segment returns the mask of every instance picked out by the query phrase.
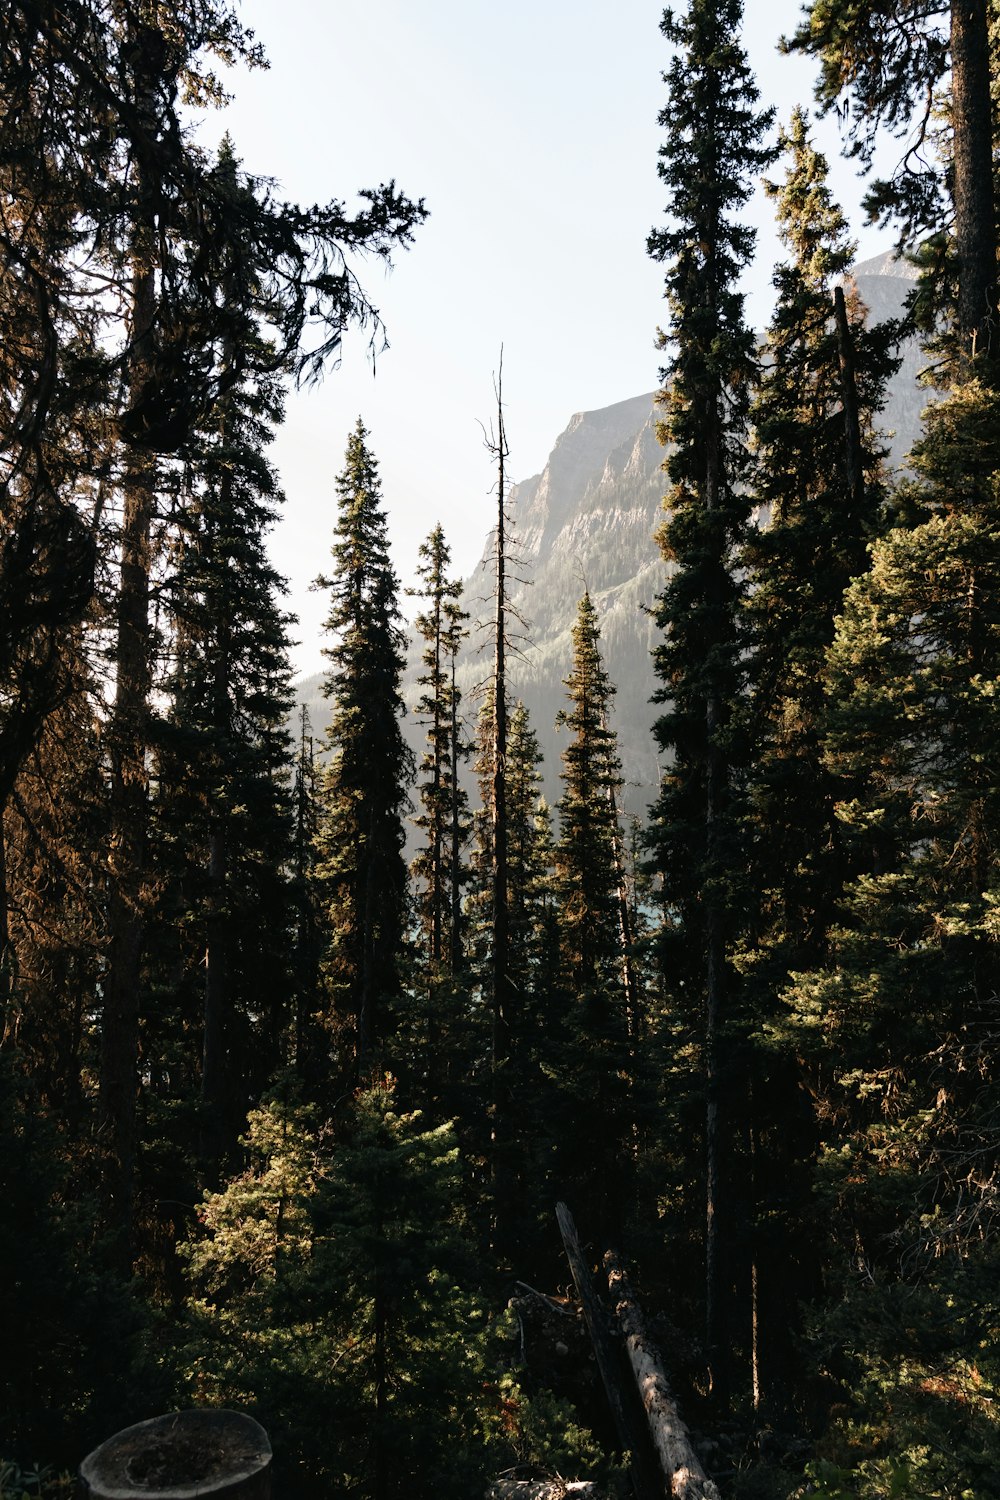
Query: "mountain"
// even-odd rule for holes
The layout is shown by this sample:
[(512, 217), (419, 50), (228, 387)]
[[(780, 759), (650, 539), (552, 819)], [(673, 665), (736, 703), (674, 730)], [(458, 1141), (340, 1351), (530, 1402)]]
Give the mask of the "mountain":
[[(604, 660), (617, 690), (615, 719), (626, 782), (625, 807), (639, 814), (654, 797), (659, 769), (651, 728), (658, 711), (650, 701), (656, 686), (650, 654), (658, 635), (647, 611), (664, 582), (665, 568), (653, 536), (662, 514), (663, 451), (656, 439), (652, 392), (594, 411), (575, 414), (557, 441), (543, 472), (511, 487), (508, 506), (515, 537), (512, 602), (525, 623), (509, 668), (512, 696), (524, 699), (545, 754), (545, 792), (552, 803), (558, 798), (561, 743), (554, 716), (565, 703), (564, 680), (571, 661), (571, 633), (580, 596), (587, 587), (600, 617)], [(465, 608), (480, 614), (481, 628), (473, 630), (460, 661), (459, 678), (468, 715), (474, 718), (473, 694), (490, 670), (489, 626), (494, 564), (492, 535), (465, 591)], [(916, 384), (923, 357), (914, 341), (906, 345), (882, 420), (892, 465), (901, 464), (916, 435), (927, 396)], [(912, 284), (911, 270), (887, 255), (858, 265), (853, 276), (873, 319), (898, 316)], [(329, 711), (318, 691), (319, 677), (300, 684), (301, 699), (309, 704), (315, 732), (325, 727)], [(407, 701), (414, 701), (417, 652), (412, 650)], [(424, 732), (411, 719), (411, 742), (419, 752)]]
[[(546, 794), (553, 802), (559, 794), (560, 737), (554, 726), (555, 712), (566, 703), (563, 683), (571, 662), (571, 634), (579, 599), (587, 587), (600, 617), (604, 661), (618, 689), (615, 714), (630, 805), (641, 807), (651, 799), (657, 780), (656, 750), (649, 731), (655, 712), (649, 702), (655, 686), (650, 655), (656, 632), (646, 611), (662, 584), (663, 564), (652, 536), (661, 511), (663, 451), (655, 436), (652, 392), (597, 411), (576, 414), (557, 441), (543, 473), (511, 488), (508, 508), (515, 536), (513, 572), (526, 581), (512, 589), (512, 602), (525, 623), (520, 649), (510, 662), (511, 695), (524, 700), (545, 753)], [(471, 598), (487, 596), (493, 585), (493, 537), (466, 591)], [(489, 647), (480, 658), (463, 659), (459, 673), (464, 694), (473, 687), (489, 667)]]

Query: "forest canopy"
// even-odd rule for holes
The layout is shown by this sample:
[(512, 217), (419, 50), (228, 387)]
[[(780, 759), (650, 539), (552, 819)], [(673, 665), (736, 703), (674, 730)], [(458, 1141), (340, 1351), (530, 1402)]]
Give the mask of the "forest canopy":
[[(388, 181), (346, 200), (302, 208), (242, 163), (237, 140), (206, 151), (194, 122), (225, 95), (227, 69), (264, 65), (263, 50), (224, 0), (9, 0), (0, 28), (0, 1217), (0, 1498), (67, 1493), (83, 1455), (128, 1423), (189, 1406), (249, 1411), (271, 1435), (277, 1496), (554, 1498), (581, 1480), (606, 1497), (861, 1500), (1000, 1497), (1000, 1093), (1000, 349), (997, 270), (998, 20), (993, 4), (811, 0), (782, 46), (816, 61), (815, 108), (845, 120), (845, 149), (869, 173), (895, 149), (899, 167), (868, 182), (868, 212), (893, 231), (913, 289), (901, 319), (872, 317), (852, 276), (857, 248), (806, 102), (779, 121), (746, 60), (742, 0), (687, 0), (662, 16), (659, 176), (665, 214), (646, 244), (664, 277), (656, 422), (662, 449), (662, 513), (648, 540), (656, 692), (648, 716), (660, 781), (644, 819), (630, 815), (598, 590), (582, 579), (564, 629), (557, 797), (545, 800), (539, 729), (517, 688), (524, 636), (512, 582), (532, 565), (518, 539), (501, 384), (487, 445), (495, 476), (490, 599), (475, 693), (467, 688), (474, 610), (441, 523), (428, 516), (408, 630), (376, 445), (362, 414), (331, 462), (323, 736), (296, 700), (288, 593), (267, 546), (285, 497), (270, 450), (291, 387), (331, 372), (345, 340), (383, 337), (368, 278), (419, 236), (427, 208)], [(884, 419), (906, 339), (923, 346), (929, 404), (906, 464), (890, 466)], [(763, 182), (781, 241), (767, 329), (752, 329), (743, 298), (756, 247), (747, 204)], [(665, 1373), (645, 1417), (622, 1358), (639, 1300)]]

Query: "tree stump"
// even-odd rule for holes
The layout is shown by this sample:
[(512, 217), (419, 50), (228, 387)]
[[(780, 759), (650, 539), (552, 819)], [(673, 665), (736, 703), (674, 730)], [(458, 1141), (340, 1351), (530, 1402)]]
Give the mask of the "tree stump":
[(80, 1465), (81, 1490), (88, 1500), (189, 1500), (220, 1496), (243, 1500), (270, 1500), (271, 1447), (265, 1430), (251, 1417), (236, 1411), (206, 1408), (181, 1411), (142, 1422), (119, 1432), (88, 1455)]

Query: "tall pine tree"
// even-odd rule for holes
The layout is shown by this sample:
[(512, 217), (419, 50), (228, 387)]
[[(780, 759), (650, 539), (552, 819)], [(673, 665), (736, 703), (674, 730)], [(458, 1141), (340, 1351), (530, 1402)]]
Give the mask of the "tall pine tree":
[(416, 616), (414, 627), (425, 643), (419, 685), (423, 690), (414, 710), (427, 727), (427, 746), (419, 768), (418, 793), (422, 810), (414, 820), (425, 841), (411, 868), (422, 888), (416, 899), (426, 957), (432, 971), (456, 973), (461, 961), (461, 849), (467, 835), (467, 799), (456, 772), (466, 750), (460, 731), (460, 692), (455, 683), (455, 664), (468, 616), (459, 603), (462, 581), (447, 578), (451, 553), (439, 524), (421, 546), (418, 573), (424, 586), (416, 592), (427, 601), (427, 609)]
[(626, 1141), (628, 1004), (627, 965), (621, 922), (621, 863), (617, 796), (623, 782), (615, 734), (608, 721), (614, 690), (601, 659), (597, 611), (587, 591), (580, 601), (573, 631), (573, 663), (566, 685), (570, 705), (556, 720), (571, 736), (562, 754), (563, 791), (558, 803), (559, 835), (555, 848), (555, 886), (558, 902), (561, 986), (567, 1004), (560, 1088), (566, 1108), (558, 1153), (562, 1191), (587, 1209), (594, 1232), (618, 1234), (627, 1191)]
[(324, 967), (328, 997), (328, 1021), (349, 1071), (357, 1079), (376, 1069), (386, 1003), (396, 993), (407, 897), (403, 818), (413, 759), (403, 737), (400, 684), (405, 658), (405, 639), (397, 603), (398, 583), (389, 557), (387, 527), (376, 460), (368, 445), (368, 434), (360, 418), (348, 442), (345, 466), (336, 483), (339, 510), (332, 550), (334, 571), (318, 583), (332, 593), (326, 626), (334, 641), (325, 651), (332, 665), (323, 689), (333, 702), (328, 736), (330, 757), (323, 779), (315, 874), (329, 934)]
[(793, 1382), (793, 1320), (787, 1313), (792, 1288), (811, 1288), (816, 1271), (808, 1224), (791, 1186), (804, 1187), (815, 1134), (794, 1057), (770, 1046), (768, 1029), (779, 993), (792, 971), (810, 967), (820, 959), (849, 863), (835, 804), (841, 794), (821, 757), (825, 707), (825, 656), (849, 580), (867, 568), (867, 545), (879, 527), (884, 490), (872, 425), (894, 362), (889, 354), (895, 325), (868, 329), (858, 296), (842, 290), (855, 248), (827, 183), (827, 164), (811, 143), (804, 113), (796, 111), (781, 143), (788, 159), (784, 182), (767, 186), (776, 203), (779, 231), (790, 260), (775, 271), (777, 303), (768, 333), (764, 369), (751, 414), (757, 443), (753, 490), (763, 518), (742, 553), (750, 585), (747, 612), (751, 691), (746, 712), (753, 757), (749, 772), (746, 837), (752, 872), (742, 967), (748, 1025), (757, 1044), (751, 1049), (753, 1178), (755, 1196), (754, 1361), (757, 1399), (782, 1404)]
[(660, 437), (671, 449), (664, 466), (671, 484), (659, 544), (674, 573), (656, 604), (655, 618), (667, 637), (654, 654), (664, 712), (656, 726), (657, 740), (670, 758), (654, 812), (650, 846), (662, 879), (666, 921), (683, 946), (685, 982), (702, 1003), (704, 1041), (706, 1335), (714, 1388), (726, 1400), (728, 1355), (735, 1326), (733, 1169), (736, 1044), (729, 1028), (734, 978), (727, 953), (741, 868), (734, 777), (733, 712), (743, 675), (737, 617), (741, 588), (735, 569), (735, 552), (745, 533), (748, 507), (743, 483), (747, 470), (746, 433), (750, 388), (756, 373), (755, 341), (744, 320), (738, 277), (751, 256), (755, 234), (733, 217), (751, 194), (754, 177), (774, 156), (762, 142), (772, 116), (757, 109), (758, 92), (739, 41), (741, 0), (692, 0), (683, 18), (666, 11), (660, 29), (675, 51), (667, 73), (668, 101), (659, 118), (667, 136), (660, 150), (659, 172), (669, 191), (669, 224), (649, 235), (649, 254), (667, 264), (670, 359), (662, 374)]

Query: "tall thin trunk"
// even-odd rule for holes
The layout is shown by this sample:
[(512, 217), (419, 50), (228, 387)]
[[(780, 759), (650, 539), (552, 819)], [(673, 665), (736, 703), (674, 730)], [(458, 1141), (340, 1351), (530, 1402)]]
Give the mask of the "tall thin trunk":
[(514, 1198), (514, 1178), (510, 1135), (514, 1127), (511, 1070), (512, 1020), (510, 1012), (510, 926), (508, 858), (507, 761), (506, 629), (507, 625), (505, 477), (506, 444), (503, 419), (501, 373), (497, 388), (498, 432), (494, 451), (498, 461), (498, 491), (496, 545), (496, 593), (493, 686), (493, 754), (490, 809), (492, 844), (491, 892), (492, 896), (492, 948), (491, 961), (493, 988), (491, 1064), (491, 1141), (493, 1192), (493, 1240), (495, 1250), (509, 1244), (509, 1220)]
[(377, 1024), (375, 1010), (377, 991), (376, 968), (376, 940), (374, 916), (376, 909), (376, 892), (378, 873), (371, 852), (375, 847), (376, 815), (373, 807), (370, 815), (366, 853), (359, 893), (362, 901), (361, 926), (361, 952), (355, 1082), (366, 1079), (373, 1069), (377, 1034)]
[(226, 1023), (229, 1004), (229, 963), (224, 911), (228, 873), (228, 843), (224, 826), (217, 821), (211, 831), (209, 842), (209, 890), (205, 966), (203, 1056), (201, 1099), (204, 1121), (202, 1137), (202, 1153), (211, 1175), (218, 1168), (225, 1148)]
[(451, 739), (450, 743), (451, 803), (450, 837), (451, 841), (450, 896), (450, 970), (453, 977), (459, 972), (463, 959), (461, 896), (462, 885), (460, 859), (462, 842), (460, 816), (458, 695), (456, 681), (456, 655), (453, 650), (451, 661)]
[[(151, 682), (149, 608), (150, 540), (156, 470), (153, 455), (135, 448), (130, 451), (124, 480), (121, 565), (116, 644), (116, 689), (110, 729), (111, 767), (108, 930), (109, 946), (101, 1036), (101, 1116), (111, 1159), (108, 1187), (110, 1221), (126, 1240), (131, 1231), (139, 1051), (139, 1012), (148, 813), (146, 753), (148, 741), (148, 705)], [(152, 327), (155, 311), (155, 272), (140, 260), (133, 278), (129, 387), (133, 394), (142, 390), (150, 372)]]
[[(226, 917), (229, 874), (229, 843), (225, 812), (209, 806), (210, 819), (205, 967), (203, 1054), (201, 1101), (203, 1113), (203, 1155), (210, 1175), (218, 1169), (226, 1148), (226, 1063), (231, 1001), (230, 988), (229, 937), (230, 918)], [(214, 655), (212, 689), (212, 726), (217, 743), (225, 743), (230, 726), (230, 678), (232, 659), (230, 624), (224, 606), (216, 627), (216, 639), (209, 643)], [(224, 478), (220, 497), (226, 508), (231, 500), (231, 484)], [(231, 420), (223, 418), (222, 435), (225, 441)], [(209, 545), (218, 546), (218, 539), (208, 527)], [(214, 800), (215, 792), (210, 790), (209, 797)]]
[(386, 1425), (388, 1384), (387, 1331), (386, 1297), (382, 1269), (376, 1265), (374, 1292), (374, 1367), (375, 1393), (374, 1471), (373, 1500), (385, 1500), (388, 1493), (388, 1461)]
[(508, 822), (506, 800), (507, 724), (506, 677), (506, 601), (505, 454), (501, 409), (500, 423), (497, 533), (496, 537), (497, 559), (494, 668), (493, 675), (494, 705), (494, 747), (492, 771), (491, 820), (493, 862), (492, 875), (493, 914), (492, 921), (494, 994), (493, 999), (494, 1022), (493, 1039), (494, 1068), (500, 1069), (507, 1060), (509, 1023), (509, 967)]
[(951, 0), (952, 117), (953, 131), (953, 193), (955, 212), (955, 244), (959, 273), (958, 326), (965, 357), (989, 353), (996, 340), (994, 326), (997, 299), (996, 242), (993, 194), (993, 139), (989, 58), (988, 0)]
[[(706, 744), (705, 787), (705, 872), (708, 878), (705, 899), (705, 1050), (706, 1098), (705, 1144), (706, 1188), (705, 1273), (706, 1281), (706, 1339), (713, 1393), (724, 1407), (729, 1397), (726, 1278), (724, 1269), (726, 1204), (722, 1185), (720, 1110), (723, 1065), (721, 1027), (725, 994), (725, 948), (724, 919), (718, 889), (719, 840), (727, 785), (727, 770), (719, 740), (725, 708), (720, 688), (713, 684), (707, 690), (705, 704)], [(707, 440), (704, 504), (710, 516), (718, 510), (722, 462), (718, 403), (706, 414)], [(717, 596), (709, 601), (717, 615), (725, 561), (719, 557), (708, 588)]]
[(0, 803), (0, 1045), (4, 1040), (8, 1021), (7, 1006), (11, 996), (12, 987), (11, 983), (13, 956), (10, 940), (9, 907), (4, 819), (4, 809)]
[(865, 495), (860, 416), (857, 388), (855, 348), (848, 318), (843, 287), (839, 285), (834, 288), (834, 308), (838, 347), (842, 408), (844, 420), (845, 465), (849, 487), (857, 515), (863, 514)]

